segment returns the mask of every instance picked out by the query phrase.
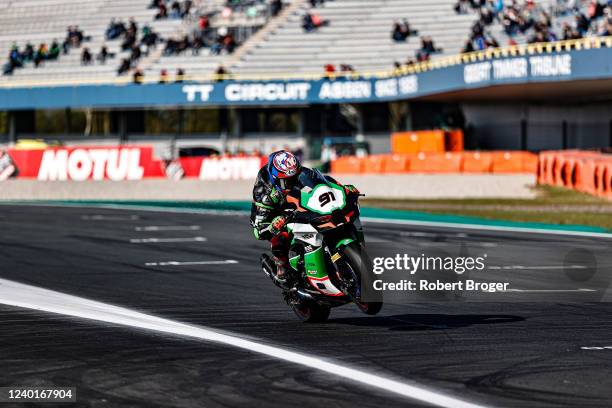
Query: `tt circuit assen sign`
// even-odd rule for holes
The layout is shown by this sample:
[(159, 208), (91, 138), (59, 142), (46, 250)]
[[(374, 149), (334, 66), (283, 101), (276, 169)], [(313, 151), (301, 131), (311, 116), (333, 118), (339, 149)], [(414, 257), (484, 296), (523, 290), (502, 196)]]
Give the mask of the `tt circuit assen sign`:
[(536, 83), (556, 81), (611, 79), (612, 53), (608, 47), (587, 49), (540, 54), (528, 54), (477, 60), (465, 64), (459, 63), (418, 72), (386, 77), (356, 74), (348, 77), (327, 77), (311, 80), (307, 79), (267, 80), (232, 80), (197, 83), (186, 82), (165, 84), (85, 85), (42, 87), (13, 87), (0, 89), (0, 110), (33, 109), (47, 109), (71, 107), (113, 107), (117, 108), (151, 106), (282, 106), (339, 103), (354, 103), (407, 100), (424, 96), (489, 86)]
[(104, 147), (80, 147), (37, 149), (24, 150), (12, 149), (2, 152), (2, 179), (13, 177), (37, 179), (41, 181), (62, 181), (109, 180), (114, 181), (141, 180), (145, 178), (166, 178), (179, 179), (183, 177), (199, 178), (203, 180), (229, 180), (254, 179), (266, 159), (258, 156), (238, 157), (185, 157), (172, 161), (165, 161), (154, 156), (152, 146), (106, 146)]

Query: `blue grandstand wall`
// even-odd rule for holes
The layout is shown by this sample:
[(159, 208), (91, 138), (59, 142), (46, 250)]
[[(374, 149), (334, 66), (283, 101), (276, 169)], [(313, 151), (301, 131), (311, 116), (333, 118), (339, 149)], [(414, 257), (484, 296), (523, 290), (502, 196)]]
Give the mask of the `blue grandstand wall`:
[(612, 49), (603, 47), (556, 53), (539, 54), (477, 60), (470, 63), (453, 65), (410, 74), (381, 77), (324, 78), (315, 80), (276, 80), (256, 81), (228, 80), (217, 82), (189, 82), (162, 84), (87, 85), (31, 87), (10, 87), (0, 88), (0, 110), (96, 107), (191, 106), (288, 105), (305, 105), (327, 103), (369, 102), (403, 100), (461, 90), (499, 85), (533, 83), (556, 81), (594, 80), (612, 77)]

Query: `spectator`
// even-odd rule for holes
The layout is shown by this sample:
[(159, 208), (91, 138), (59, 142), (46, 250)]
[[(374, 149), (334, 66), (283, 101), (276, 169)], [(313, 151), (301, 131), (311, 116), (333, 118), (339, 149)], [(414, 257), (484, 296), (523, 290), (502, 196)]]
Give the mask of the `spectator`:
[(37, 68), (40, 64), (42, 62), (46, 59), (47, 55), (47, 46), (45, 43), (41, 43), (38, 48), (34, 55), (34, 64)]
[(61, 49), (59, 43), (54, 39), (49, 49), (49, 51), (47, 57), (48, 60), (54, 60), (58, 59), (61, 52)]
[(108, 40), (112, 40), (117, 38), (124, 34), (126, 30), (126, 28), (122, 21), (116, 22), (114, 18), (113, 18), (109, 24), (108, 28), (106, 30), (105, 35)]
[(84, 65), (90, 65), (92, 61), (92, 56), (88, 48), (86, 47), (84, 48), (83, 48), (81, 56), (81, 64)]
[(138, 45), (134, 45), (131, 50), (130, 58), (131, 62), (136, 62), (141, 58), (142, 54), (140, 47)]
[(473, 52), (474, 50), (474, 48), (472, 42), (473, 41), (467, 40), (462, 50), (462, 53), (466, 53)]
[(193, 39), (191, 42), (192, 48), (192, 55), (196, 56), (199, 55), (201, 48), (205, 47), (205, 43), (202, 35), (195, 33)]
[(160, 0), (159, 2), (158, 11), (154, 17), (156, 20), (168, 18), (168, 11), (164, 0)]
[(344, 73), (354, 73), (355, 71), (354, 67), (352, 65), (348, 64), (341, 64), (340, 67), (340, 71)]
[(470, 2), (469, 0), (459, 0), (453, 7), (453, 8), (457, 14), (467, 14), (469, 10)]
[(185, 0), (182, 5), (181, 12), (181, 18), (185, 19), (184, 18), (190, 15), (192, 6), (193, 4), (192, 0)]
[(128, 50), (133, 48), (136, 43), (136, 32), (129, 28), (124, 37), (124, 40), (121, 45), (121, 49), (124, 51)]
[(185, 77), (185, 72), (182, 68), (178, 68), (176, 72), (175, 81), (175, 83), (181, 83), (184, 81)]
[(160, 72), (159, 80), (158, 83), (161, 84), (165, 84), (169, 82), (169, 77), (168, 73), (166, 69), (162, 69)]
[(181, 7), (178, 1), (174, 0), (171, 6), (170, 17), (176, 19), (181, 18)]
[(335, 75), (336, 70), (334, 65), (330, 63), (329, 63), (324, 66), (325, 76), (328, 78), (333, 78)]
[(312, 13), (307, 12), (303, 18), (302, 27), (306, 32), (310, 32), (323, 26), (329, 25), (329, 21), (322, 19), (318, 14)]
[(400, 75), (403, 71), (403, 69), (401, 65), (398, 61), (395, 61), (393, 65), (394, 65), (393, 74), (396, 75)]
[(117, 72), (119, 74), (117, 75), (122, 75), (130, 70), (131, 66), (130, 60), (126, 58), (123, 58)]
[(132, 17), (130, 17), (128, 24), (128, 30), (133, 31), (131, 32), (137, 33), (138, 31), (138, 25), (134, 18)]
[(271, 8), (271, 12), (272, 16), (276, 16), (279, 14), (283, 7), (283, 3), (282, 0), (273, 0), (270, 6)]
[(304, 13), (303, 19), (302, 26), (305, 31), (308, 32), (309, 32), (315, 29), (312, 19), (312, 14), (308, 13), (306, 13), (305, 15)]
[(310, 0), (311, 7), (315, 8), (319, 6), (320, 5), (324, 5), (325, 0)]
[(97, 57), (98, 61), (102, 64), (105, 64), (107, 58), (109, 58), (110, 54), (109, 54), (107, 46), (104, 44), (103, 44)]
[(410, 25), (406, 19), (403, 19), (401, 23), (399, 22), (395, 22), (393, 27), (391, 36), (393, 40), (397, 42), (401, 42), (405, 41), (411, 35), (416, 35), (418, 32), (415, 30), (411, 30)]
[(587, 14), (588, 16), (591, 21), (600, 18), (604, 13), (604, 6), (597, 0), (591, 0), (588, 6), (587, 10)]
[(225, 80), (227, 75), (229, 74), (228, 70), (222, 65), (219, 65), (219, 66), (215, 72), (215, 82), (221, 82)]
[(590, 23), (589, 21), (583, 13), (577, 12), (575, 16), (575, 24), (576, 30), (580, 36), (584, 36), (588, 31), (590, 27)]
[(199, 17), (198, 24), (200, 31), (204, 33), (209, 27), (209, 18), (207, 15), (203, 15)]
[(421, 38), (421, 51), (422, 51), (428, 54), (439, 52), (443, 51), (442, 50), (441, 48), (436, 48), (435, 46), (432, 38), (428, 36), (424, 36), (422, 37)]
[[(28, 42), (25, 47), (23, 54), (22, 54), (20, 59), (22, 59), (24, 63), (25, 62), (29, 62), (33, 61), (34, 57), (34, 53), (35, 53), (33, 45), (29, 42)], [(12, 50), (17, 50), (17, 48), (15, 44), (13, 44)]]
[(140, 69), (136, 69), (133, 74), (133, 83), (136, 84), (142, 84), (143, 80), (144, 80), (144, 75), (143, 73)]

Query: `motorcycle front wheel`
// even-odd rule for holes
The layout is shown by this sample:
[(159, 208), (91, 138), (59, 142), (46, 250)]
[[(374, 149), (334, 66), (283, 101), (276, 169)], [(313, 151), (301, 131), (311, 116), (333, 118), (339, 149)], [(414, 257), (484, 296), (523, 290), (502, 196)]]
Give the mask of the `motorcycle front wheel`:
[(362, 295), (365, 287), (371, 288), (374, 278), (370, 265), (369, 258), (361, 246), (355, 243), (350, 243), (344, 250), (345, 261), (351, 269), (353, 274), (359, 285), (359, 289), (360, 295), (353, 298), (353, 301), (362, 312), (369, 315), (375, 315), (381, 311), (383, 303), (382, 293), (377, 291), (368, 290), (368, 301), (362, 301)]

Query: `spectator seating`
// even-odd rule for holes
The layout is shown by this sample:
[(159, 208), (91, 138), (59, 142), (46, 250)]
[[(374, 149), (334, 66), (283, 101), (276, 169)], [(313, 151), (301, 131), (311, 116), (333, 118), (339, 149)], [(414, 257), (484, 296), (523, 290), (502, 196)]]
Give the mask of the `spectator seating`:
[[(130, 57), (129, 51), (121, 51), (122, 39), (105, 40), (105, 32), (111, 19), (122, 20), (127, 24), (128, 18), (133, 17), (138, 24), (140, 36), (143, 25), (147, 24), (163, 38), (178, 36), (191, 32), (195, 23), (191, 20), (170, 19), (155, 20), (154, 16), (157, 10), (148, 8), (151, 0), (22, 0), (18, 1), (0, 0), (0, 8), (3, 12), (0, 16), (0, 53), (2, 64), (5, 62), (12, 44), (16, 43), (21, 51), (28, 41), (36, 48), (42, 42), (49, 44), (55, 39), (61, 44), (66, 36), (67, 26), (77, 25), (92, 40), (84, 42), (80, 48), (72, 48), (67, 55), (61, 54), (57, 60), (44, 62), (40, 67), (36, 68), (30, 63), (23, 68), (16, 69), (12, 76), (0, 76), (0, 84), (28, 80), (40, 82), (84, 80), (106, 82), (115, 81), (117, 68), (122, 58)], [(149, 60), (142, 59), (140, 63), (148, 66), (147, 73), (157, 79), (160, 69), (166, 69), (172, 78), (177, 68), (183, 68), (187, 74), (196, 67), (200, 70), (209, 73), (218, 67), (221, 57), (211, 57), (205, 49), (197, 56), (192, 56), (190, 51), (183, 56), (161, 57), (161, 52), (152, 54)], [(224, 0), (202, 0), (194, 2), (206, 11), (221, 7)], [(109, 52), (116, 56), (102, 64), (95, 60), (103, 43), (107, 46)], [(83, 47), (87, 47), (93, 55), (94, 63), (86, 66), (81, 66), (81, 54)], [(161, 44), (157, 47), (161, 51), (165, 45)]]
[[(425, 2), (414, 0), (333, 0), (311, 10), (309, 2), (305, 2), (303, 6), (288, 19), (286, 23), (272, 33), (256, 48), (246, 55), (231, 68), (232, 72), (254, 74), (298, 72), (311, 73), (321, 73), (325, 64), (351, 64), (358, 72), (390, 70), (395, 60), (404, 63), (408, 58), (413, 58), (421, 44), (419, 37), (424, 35), (433, 37), (436, 47), (441, 47), (446, 55), (459, 53), (463, 44), (458, 40), (464, 38), (473, 23), (474, 15), (456, 15), (452, 8), (454, 2), (450, 0), (432, 0)], [(408, 38), (407, 42), (397, 43), (392, 40), (391, 33), (393, 23), (404, 18), (408, 19), (412, 29), (418, 30), (418, 34)], [(324, 20), (329, 20), (329, 25), (305, 34), (302, 26), (302, 16), (308, 11), (319, 14)]]

